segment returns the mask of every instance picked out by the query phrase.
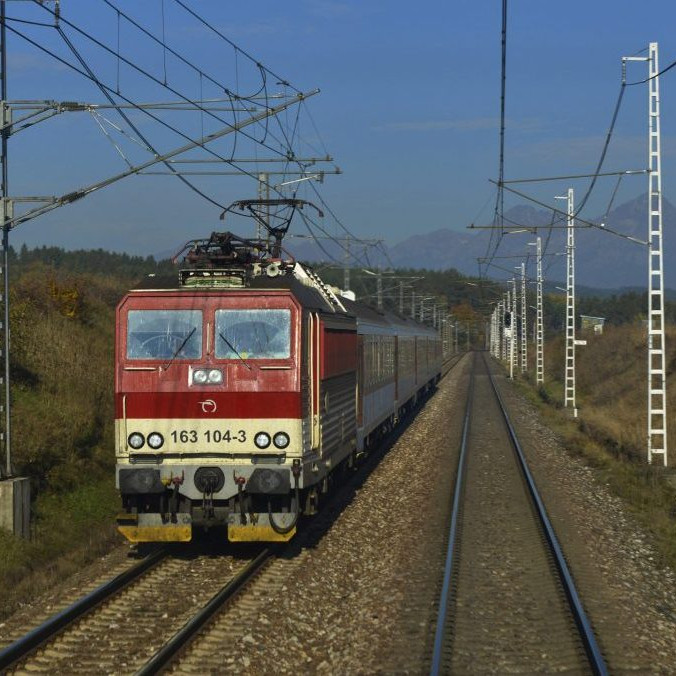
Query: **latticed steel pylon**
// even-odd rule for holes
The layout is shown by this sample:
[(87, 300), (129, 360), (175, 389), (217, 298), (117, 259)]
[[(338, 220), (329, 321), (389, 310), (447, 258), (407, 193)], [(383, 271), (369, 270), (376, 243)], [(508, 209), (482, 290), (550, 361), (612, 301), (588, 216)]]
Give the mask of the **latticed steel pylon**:
[(648, 358), (648, 462), (652, 463), (656, 456), (662, 460), (663, 464), (667, 466), (667, 416), (665, 354), (664, 301), (662, 215), (661, 156), (658, 51), (658, 43), (650, 43), (649, 50), (649, 179), (648, 199), (649, 221), (649, 277)]

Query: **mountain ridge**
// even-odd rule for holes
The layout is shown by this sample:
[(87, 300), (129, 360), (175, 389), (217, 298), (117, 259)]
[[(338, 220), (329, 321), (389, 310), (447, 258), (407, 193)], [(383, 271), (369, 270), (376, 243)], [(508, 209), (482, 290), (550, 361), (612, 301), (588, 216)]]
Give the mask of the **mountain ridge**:
[[(628, 287), (646, 288), (648, 278), (648, 248), (628, 238), (645, 241), (647, 237), (647, 193), (635, 198), (617, 206), (606, 215), (584, 220), (604, 225), (622, 235), (617, 236), (599, 226), (595, 228), (580, 226), (576, 227), (576, 284), (612, 290)], [(477, 275), (479, 270), (477, 259), (486, 256), (488, 243), (488, 231), (482, 228), (460, 231), (449, 228), (438, 228), (432, 231), (413, 235), (391, 246), (385, 246), (389, 259), (382, 255), (370, 255), (371, 264), (404, 268), (439, 270), (453, 268), (465, 275)], [(512, 278), (514, 267), (529, 254), (531, 274), (534, 274), (535, 247), (526, 246), (536, 237), (531, 233), (503, 235), (497, 254), (484, 274), (493, 279)], [(544, 276), (548, 279), (565, 279), (565, 263), (566, 233), (565, 222), (559, 222), (553, 229), (541, 231), (545, 257), (543, 262)], [(676, 288), (676, 251), (669, 248), (671, 230), (676, 224), (676, 208), (665, 199), (663, 203), (664, 257), (665, 286)], [(505, 214), (505, 223), (544, 228), (552, 222), (551, 212), (525, 204), (513, 206)], [(327, 259), (317, 246), (310, 243), (288, 247), (300, 259), (314, 261)], [(344, 259), (344, 251), (332, 242), (321, 244), (338, 262)]]

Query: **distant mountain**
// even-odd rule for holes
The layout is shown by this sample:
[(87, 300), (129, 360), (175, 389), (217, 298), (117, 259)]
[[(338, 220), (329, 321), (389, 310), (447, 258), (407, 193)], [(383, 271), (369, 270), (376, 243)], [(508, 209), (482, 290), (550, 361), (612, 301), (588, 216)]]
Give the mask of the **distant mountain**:
[[(646, 288), (648, 275), (648, 247), (597, 229), (580, 227), (576, 232), (576, 284), (611, 290), (626, 287)], [(476, 275), (478, 271), (477, 258), (486, 256), (490, 233), (485, 229), (465, 230), (461, 231), (442, 228), (435, 231), (412, 235), (405, 240), (386, 249), (394, 267), (438, 269), (454, 268), (464, 274)], [(565, 222), (559, 222), (549, 231), (543, 228), (552, 222), (551, 213), (528, 205), (517, 205), (505, 213), (505, 223), (523, 225), (527, 227), (539, 226), (547, 254), (564, 254), (566, 243)], [(647, 195), (644, 194), (615, 208), (604, 218), (585, 219), (598, 224), (604, 221), (606, 227), (627, 236), (643, 241), (647, 240)], [(534, 240), (534, 234), (523, 233), (503, 236), (497, 253), (487, 274), (499, 280), (511, 275), (514, 267), (529, 249), (535, 255), (535, 247), (527, 247), (527, 243)], [(664, 259), (665, 285), (676, 289), (676, 249), (671, 247), (676, 241), (671, 235), (676, 224), (676, 208), (665, 199), (662, 206), (665, 237)], [(331, 242), (322, 241), (323, 251), (314, 243), (305, 243), (298, 245), (290, 239), (292, 252), (299, 258), (306, 260), (327, 260), (326, 252), (341, 262), (346, 254), (343, 249)], [(546, 278), (565, 280), (565, 255), (548, 256), (545, 263)], [(383, 255), (372, 254), (369, 259), (372, 265), (388, 265)]]

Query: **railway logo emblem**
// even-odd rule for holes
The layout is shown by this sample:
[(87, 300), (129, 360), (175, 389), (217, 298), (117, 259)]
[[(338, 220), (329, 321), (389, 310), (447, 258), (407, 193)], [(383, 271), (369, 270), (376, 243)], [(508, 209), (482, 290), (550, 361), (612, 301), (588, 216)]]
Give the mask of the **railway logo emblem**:
[(207, 400), (199, 402), (204, 413), (212, 413), (216, 412), (217, 408), (216, 402), (208, 398)]

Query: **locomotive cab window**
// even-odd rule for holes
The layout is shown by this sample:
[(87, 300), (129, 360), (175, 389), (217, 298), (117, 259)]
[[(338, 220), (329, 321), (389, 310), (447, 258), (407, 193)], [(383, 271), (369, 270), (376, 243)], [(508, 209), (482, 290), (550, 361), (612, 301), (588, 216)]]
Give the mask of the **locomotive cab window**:
[(130, 310), (127, 317), (127, 359), (151, 359), (163, 360), (200, 358), (202, 351), (202, 312), (197, 310)]
[(255, 310), (216, 310), (215, 333), (216, 357), (222, 359), (285, 359), (290, 357), (291, 337), (291, 311), (287, 309), (259, 309)]

